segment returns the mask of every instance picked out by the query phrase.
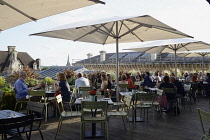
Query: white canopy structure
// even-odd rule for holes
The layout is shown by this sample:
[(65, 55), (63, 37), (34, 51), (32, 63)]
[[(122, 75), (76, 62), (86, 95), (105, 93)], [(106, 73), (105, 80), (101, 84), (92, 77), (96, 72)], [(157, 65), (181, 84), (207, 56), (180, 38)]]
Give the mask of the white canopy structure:
[(176, 39), (164, 40), (156, 41), (146, 42), (140, 46), (134, 48), (124, 49), (125, 50), (130, 50), (144, 52), (155, 54), (158, 53), (175, 53), (175, 60), (174, 58), (175, 64), (175, 74), (177, 77), (177, 67), (176, 58), (177, 52), (189, 51), (200, 50), (210, 49), (210, 44), (204, 43), (206, 42), (198, 41), (191, 39), (184, 38), (182, 39)]
[(104, 5), (104, 2), (97, 0), (58, 0), (60, 1), (52, 0), (0, 0), (0, 31), (1, 31), (20, 25), (31, 21), (35, 21), (39, 19), (57, 14), (80, 8), (98, 3), (103, 3)]
[[(38, 33), (32, 34), (33, 35), (49, 37), (85, 42), (101, 44), (109, 44), (116, 43), (116, 78), (118, 79), (119, 68), (118, 53), (119, 47), (119, 43), (137, 42), (150, 41), (152, 40), (169, 39), (179, 38), (192, 37), (179, 31), (167, 25), (148, 15), (143, 16), (131, 17), (116, 17), (97, 20), (82, 21), (65, 25), (54, 29)], [(119, 85), (119, 81), (117, 80), (117, 85)], [(117, 100), (119, 95), (117, 91)]]
[(204, 75), (204, 57), (209, 56), (210, 56), (210, 50), (202, 50), (200, 51), (195, 51), (181, 52), (177, 53), (178, 56), (187, 57), (202, 57), (202, 72)]

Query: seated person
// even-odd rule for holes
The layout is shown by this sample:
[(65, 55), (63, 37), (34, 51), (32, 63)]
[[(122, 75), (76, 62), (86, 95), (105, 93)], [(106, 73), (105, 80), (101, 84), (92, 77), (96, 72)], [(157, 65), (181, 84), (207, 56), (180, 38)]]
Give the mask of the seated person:
[[(77, 79), (75, 81), (75, 88), (84, 87), (90, 87), (90, 83), (88, 79), (82, 76), (84, 75), (82, 73), (78, 73), (77, 75)], [(80, 92), (79, 90), (80, 96), (82, 96), (82, 93), (83, 91)]]
[(128, 91), (130, 91), (135, 88), (134, 84), (131, 78), (131, 75), (128, 73), (126, 73), (127, 79), (128, 85), (129, 83)]
[[(160, 84), (159, 89), (170, 88), (175, 88), (174, 84), (170, 83), (169, 80), (169, 76), (164, 76), (163, 80), (165, 80)], [(175, 95), (169, 93), (165, 93), (166, 97), (167, 95), (167, 100), (170, 100), (175, 98)]]
[[(70, 92), (70, 87), (66, 79), (66, 78), (65, 74), (61, 72), (62, 73), (57, 73), (56, 76), (58, 81), (59, 82), (55, 84), (56, 88), (55, 86), (56, 90), (55, 89), (56, 93), (58, 93), (60, 92), (62, 97), (62, 101), (65, 102), (69, 102), (70, 100), (71, 90)], [(53, 99), (52, 102), (54, 105), (55, 107), (56, 105), (56, 99)], [(64, 106), (64, 110), (67, 110), (67, 108), (68, 107)], [(60, 110), (62, 110), (62, 108), (63, 107), (59, 106)], [(58, 94), (55, 94), (55, 95), (56, 96)]]
[(58, 82), (58, 84), (56, 84), (56, 92), (61, 92), (62, 97), (62, 101), (67, 102), (71, 101), (70, 100), (71, 90), (70, 92), (70, 87), (66, 79), (66, 78), (65, 74), (61, 72), (62, 73), (57, 73), (56, 75)]
[[(119, 81), (119, 84), (128, 84), (127, 77), (124, 73), (121, 77), (121, 81)], [(126, 92), (127, 90), (127, 88), (120, 88), (120, 90), (119, 88), (120, 92)]]
[[(25, 101), (29, 100), (28, 91), (28, 90), (32, 90), (31, 88), (27, 88), (29, 87), (25, 84), (24, 80), (26, 79), (27, 75), (25, 71), (20, 71), (19, 75), (19, 79), (14, 83), (14, 88), (16, 95), (16, 100), (19, 101)], [(39, 102), (40, 100), (40, 98), (38, 97), (30, 97), (30, 100), (33, 101)]]
[(146, 76), (144, 77), (144, 81), (143, 85), (145, 89), (148, 89), (149, 87), (152, 88), (153, 87), (152, 80), (150, 77), (150, 73), (148, 72), (146, 72)]
[(176, 77), (172, 77), (170, 78), (171, 84), (172, 82), (177, 89), (177, 92), (176, 97), (184, 97), (185, 95), (184, 87), (182, 83), (179, 81), (174, 78)]
[(210, 96), (210, 73), (207, 73), (207, 77), (206, 81), (208, 84), (206, 86), (206, 95), (209, 96)]

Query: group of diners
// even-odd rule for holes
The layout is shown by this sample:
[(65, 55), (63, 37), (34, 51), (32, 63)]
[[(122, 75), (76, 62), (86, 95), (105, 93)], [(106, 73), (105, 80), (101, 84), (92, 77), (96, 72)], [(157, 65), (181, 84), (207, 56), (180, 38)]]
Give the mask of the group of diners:
[[(177, 80), (172, 72), (170, 76), (166, 72), (163, 76), (161, 72), (157, 71), (152, 75), (151, 76), (149, 72), (142, 73), (137, 71), (137, 75), (133, 76), (132, 73), (124, 73), (120, 72), (119, 75), (119, 84), (129, 84), (128, 91), (130, 91), (135, 88), (135, 82), (139, 82), (142, 83), (138, 86), (142, 86), (144, 90), (147, 90), (148, 88), (155, 87), (162, 89), (163, 88), (176, 88), (177, 92), (176, 96), (181, 97), (185, 96), (185, 93), (182, 81)], [(116, 88), (116, 79), (112, 79), (111, 75), (104, 72), (100, 72), (92, 74), (87, 75), (87, 74), (78, 73), (76, 76), (75, 84), (75, 88), (84, 87), (92, 87), (98, 91), (100, 91), (102, 96), (103, 95), (108, 97), (111, 92), (112, 94), (112, 90)], [(28, 91), (33, 89), (27, 87), (24, 81), (25, 80), (27, 75), (25, 71), (20, 71), (19, 78), (15, 83), (14, 86), (16, 94), (16, 99), (18, 100), (22, 100), (22, 101), (26, 100), (31, 99), (29, 100), (36, 101), (41, 99), (36, 97), (29, 97), (28, 95)], [(55, 85), (55, 92), (60, 92), (62, 96), (63, 101), (68, 102), (70, 101), (70, 96), (72, 92), (69, 85), (67, 81), (67, 77), (64, 72), (61, 72), (56, 74), (57, 80), (58, 81), (54, 83)], [(195, 73), (193, 77), (191, 74), (187, 75), (187, 72), (184, 76), (186, 82), (197, 81), (202, 79), (206, 79), (207, 82), (210, 83), (210, 75), (208, 72), (207, 74), (207, 78), (200, 78), (205, 76), (202, 73), (196, 74)], [(174, 95), (171, 95), (166, 93), (167, 99), (171, 100), (170, 99), (174, 98)], [(80, 97), (82, 93), (83, 92), (79, 92), (79, 94), (76, 98)], [(191, 79), (187, 77), (192, 77)]]

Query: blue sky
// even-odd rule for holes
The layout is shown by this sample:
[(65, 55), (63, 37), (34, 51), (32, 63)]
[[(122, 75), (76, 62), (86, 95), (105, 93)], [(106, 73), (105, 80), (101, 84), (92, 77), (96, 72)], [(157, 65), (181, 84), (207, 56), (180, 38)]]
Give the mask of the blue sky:
[[(210, 5), (204, 0), (104, 0), (106, 3), (106, 5), (101, 5), (99, 4), (75, 10), (61, 14), (49, 17), (33, 22), (28, 23), (0, 32), (0, 50), (6, 51), (8, 46), (16, 46), (16, 50), (20, 52), (27, 52), (35, 59), (40, 58), (43, 66), (60, 65), (66, 65), (68, 54), (71, 60), (74, 59), (83, 59), (87, 58), (87, 54), (91, 53), (94, 55), (98, 55), (100, 50), (104, 50), (109, 53), (110, 52), (115, 52), (115, 44), (107, 45), (103, 46), (103, 45), (79, 42), (75, 42), (67, 40), (49, 38), (45, 37), (35, 36), (29, 36), (29, 34), (40, 32), (46, 30), (60, 26), (68, 23), (86, 20), (95, 19), (99, 19), (108, 17), (119, 16), (133, 16), (150, 15), (168, 25), (194, 37), (194, 39), (210, 43)], [(120, 44), (120, 52), (122, 49), (134, 47), (141, 43), (137, 42), (133, 43)]]

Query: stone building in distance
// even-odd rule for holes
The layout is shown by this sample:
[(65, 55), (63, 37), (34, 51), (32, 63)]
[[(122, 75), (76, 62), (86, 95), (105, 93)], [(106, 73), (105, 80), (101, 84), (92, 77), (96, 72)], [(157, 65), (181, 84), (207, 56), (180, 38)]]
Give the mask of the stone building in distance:
[(28, 67), (33, 69), (36, 70), (40, 70), (41, 64), (41, 59), (39, 59), (39, 58), (35, 60), (26, 52), (18, 52), (15, 50), (16, 46), (8, 46), (8, 51), (0, 51), (0, 73), (5, 73), (10, 74), (14, 71), (20, 70), (24, 67)]

